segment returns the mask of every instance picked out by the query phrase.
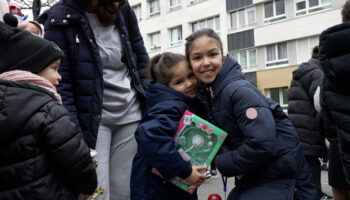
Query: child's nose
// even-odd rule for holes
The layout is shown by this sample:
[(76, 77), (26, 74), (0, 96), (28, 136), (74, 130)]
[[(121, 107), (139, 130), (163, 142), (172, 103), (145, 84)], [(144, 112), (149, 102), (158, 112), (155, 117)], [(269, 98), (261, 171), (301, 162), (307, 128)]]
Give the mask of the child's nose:
[(57, 76), (58, 81), (61, 81), (62, 79), (61, 75), (58, 73), (58, 78)]
[(205, 65), (209, 65), (210, 63), (210, 59), (208, 57), (204, 57), (204, 63)]

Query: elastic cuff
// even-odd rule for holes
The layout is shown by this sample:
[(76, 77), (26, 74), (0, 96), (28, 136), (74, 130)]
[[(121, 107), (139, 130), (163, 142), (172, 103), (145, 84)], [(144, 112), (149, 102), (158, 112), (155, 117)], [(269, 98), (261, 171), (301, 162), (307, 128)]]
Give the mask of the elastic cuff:
[(187, 178), (191, 175), (192, 171), (192, 166), (190, 162), (187, 162), (186, 168), (181, 172), (180, 173), (178, 176), (183, 179)]

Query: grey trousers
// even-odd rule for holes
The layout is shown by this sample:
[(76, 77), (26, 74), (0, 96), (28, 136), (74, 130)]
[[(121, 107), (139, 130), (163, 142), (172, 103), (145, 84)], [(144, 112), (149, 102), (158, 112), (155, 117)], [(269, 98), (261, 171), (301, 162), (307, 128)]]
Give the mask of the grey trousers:
[(139, 121), (123, 125), (112, 126), (101, 123), (99, 127), (96, 146), (97, 155), (96, 158), (99, 164), (96, 169), (98, 178), (98, 186), (103, 188), (104, 192), (101, 199), (106, 200), (130, 200), (130, 181), (132, 162), (137, 150), (137, 144), (134, 135), (136, 129)]

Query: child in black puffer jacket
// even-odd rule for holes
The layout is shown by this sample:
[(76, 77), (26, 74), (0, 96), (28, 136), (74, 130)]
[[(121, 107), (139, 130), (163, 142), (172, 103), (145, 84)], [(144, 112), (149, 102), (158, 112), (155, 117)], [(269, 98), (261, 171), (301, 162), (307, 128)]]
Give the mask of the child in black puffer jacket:
[(23, 30), (12, 28), (0, 21), (0, 131), (0, 199), (9, 199), (13, 200), (22, 199), (28, 200), (53, 199), (61, 200), (66, 199), (87, 199), (94, 191), (97, 186), (97, 179), (95, 169), (89, 149), (82, 139), (77, 128), (72, 121), (69, 114), (61, 104), (61, 99), (55, 88), (61, 79), (57, 71), (64, 54), (57, 45)]

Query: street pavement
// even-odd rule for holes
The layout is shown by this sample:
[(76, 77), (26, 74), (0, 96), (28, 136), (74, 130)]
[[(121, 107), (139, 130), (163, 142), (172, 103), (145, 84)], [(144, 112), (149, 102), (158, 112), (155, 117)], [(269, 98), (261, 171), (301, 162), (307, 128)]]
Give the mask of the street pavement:
[[(223, 191), (223, 185), (221, 175), (217, 176), (219, 177), (213, 177), (206, 180), (201, 186), (198, 190), (198, 199), (201, 200), (207, 200), (208, 196), (211, 194), (216, 193), (220, 195), (222, 199), (223, 200), (225, 200), (225, 194)], [(332, 195), (331, 189), (329, 185), (328, 184), (328, 172), (326, 171), (322, 171), (321, 174), (321, 180), (322, 188), (323, 192), (327, 194)], [(231, 190), (234, 186), (234, 178), (228, 178), (227, 183), (227, 197)]]

